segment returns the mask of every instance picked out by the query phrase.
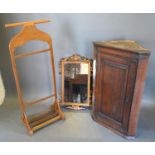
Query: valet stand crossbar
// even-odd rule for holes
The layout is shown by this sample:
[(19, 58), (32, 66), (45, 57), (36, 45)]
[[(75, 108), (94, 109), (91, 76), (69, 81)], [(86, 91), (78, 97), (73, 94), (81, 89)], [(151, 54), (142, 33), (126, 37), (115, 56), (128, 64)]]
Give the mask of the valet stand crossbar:
[[(23, 27), (22, 31), (12, 38), (9, 44), (9, 48), (10, 52), (12, 67), (14, 75), (17, 91), (22, 114), (21, 118), (25, 125), (27, 129), (29, 134), (31, 135), (37, 130), (60, 119), (64, 119), (64, 115), (62, 112), (58, 102), (56, 88), (56, 81), (55, 70), (53, 53), (52, 42), (51, 37), (46, 33), (38, 29), (35, 25), (36, 24), (45, 23), (50, 21), (48, 20), (36, 20), (38, 21), (24, 22), (20, 23), (6, 24), (5, 27), (10, 27), (23, 26)], [(22, 92), (19, 81), (16, 64), (16, 59), (18, 59), (41, 53), (46, 53), (44, 52), (49, 52), (50, 56), (51, 65), (53, 82), (53, 86), (54, 94), (29, 102), (25, 102), (23, 98)], [(36, 51), (28, 53), (22, 54), (15, 54), (15, 49), (18, 47), (22, 46), (32, 40), (37, 40), (48, 43), (49, 48), (44, 50)], [(54, 104), (52, 104), (50, 110), (49, 110), (38, 115), (28, 116), (26, 113), (26, 109), (34, 104), (36, 104), (48, 99), (54, 97)]]

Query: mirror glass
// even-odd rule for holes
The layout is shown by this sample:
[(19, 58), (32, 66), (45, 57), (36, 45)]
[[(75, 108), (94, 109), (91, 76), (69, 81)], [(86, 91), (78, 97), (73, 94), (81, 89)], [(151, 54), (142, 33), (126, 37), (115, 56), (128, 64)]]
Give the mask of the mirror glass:
[(88, 64), (86, 63), (68, 63), (64, 64), (64, 100), (65, 102), (82, 103), (88, 103), (87, 96), (88, 98)]

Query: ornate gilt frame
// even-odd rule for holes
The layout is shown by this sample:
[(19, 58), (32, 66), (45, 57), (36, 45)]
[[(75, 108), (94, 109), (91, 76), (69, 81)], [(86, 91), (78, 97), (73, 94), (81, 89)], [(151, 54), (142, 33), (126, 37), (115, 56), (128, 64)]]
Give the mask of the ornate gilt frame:
[[(59, 72), (62, 76), (61, 81), (61, 101), (60, 101), (63, 106), (69, 106), (86, 107), (90, 107), (91, 105), (92, 96), (92, 92), (91, 81), (93, 68), (92, 63), (93, 65), (93, 60), (79, 55), (77, 54), (75, 54), (69, 57), (62, 58), (59, 63)], [(88, 94), (87, 103), (84, 104), (84, 103), (67, 102), (65, 102), (64, 97), (64, 65), (67, 64), (71, 64), (74, 63), (81, 63), (88, 64), (88, 84), (87, 88), (88, 92), (87, 92)]]

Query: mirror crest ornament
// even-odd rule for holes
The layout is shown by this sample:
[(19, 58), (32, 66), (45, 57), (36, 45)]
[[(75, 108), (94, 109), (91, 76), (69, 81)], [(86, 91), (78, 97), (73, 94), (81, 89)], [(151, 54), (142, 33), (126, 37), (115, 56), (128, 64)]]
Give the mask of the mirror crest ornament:
[(59, 64), (60, 74), (62, 74), (62, 78), (61, 95), (61, 102), (65, 107), (77, 110), (84, 109), (91, 106), (92, 92), (92, 63), (93, 63), (92, 59), (89, 59), (85, 57), (81, 56), (77, 54), (74, 54), (73, 56), (67, 57), (61, 59)]

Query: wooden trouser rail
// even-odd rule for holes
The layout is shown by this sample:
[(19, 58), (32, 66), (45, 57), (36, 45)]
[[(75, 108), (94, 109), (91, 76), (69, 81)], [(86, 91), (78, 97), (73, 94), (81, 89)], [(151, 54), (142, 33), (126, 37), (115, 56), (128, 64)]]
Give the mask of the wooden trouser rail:
[(58, 113), (56, 112), (48, 112), (50, 113), (46, 113), (44, 116), (43, 114), (41, 118), (41, 115), (39, 119), (39, 116), (38, 119), (34, 119), (31, 121), (30, 119), (30, 126), (33, 127), (38, 125), (48, 120), (49, 120), (58, 115)]
[(28, 102), (25, 103), (26, 106), (30, 106), (34, 104), (36, 104), (40, 102), (48, 99), (56, 95), (53, 95), (55, 94), (48, 96), (47, 96), (40, 99), (34, 101)]
[(50, 115), (53, 111), (50, 109), (51, 110), (47, 111), (37, 114), (30, 116), (28, 116), (29, 123), (32, 123), (36, 121), (37, 120), (39, 120), (45, 116)]
[(15, 55), (15, 59), (27, 57), (32, 55), (41, 53), (48, 52), (51, 50), (49, 49), (44, 49), (46, 50), (35, 51), (28, 53)]
[(52, 119), (46, 121), (41, 124), (38, 125), (32, 128), (33, 131), (35, 131), (41, 128), (54, 122), (60, 119), (61, 119), (61, 115), (58, 115)]

